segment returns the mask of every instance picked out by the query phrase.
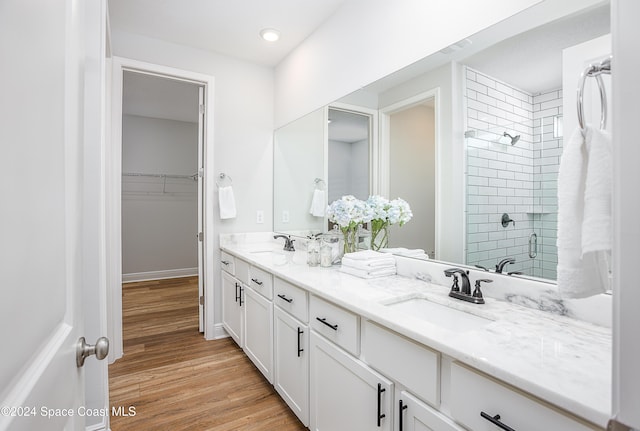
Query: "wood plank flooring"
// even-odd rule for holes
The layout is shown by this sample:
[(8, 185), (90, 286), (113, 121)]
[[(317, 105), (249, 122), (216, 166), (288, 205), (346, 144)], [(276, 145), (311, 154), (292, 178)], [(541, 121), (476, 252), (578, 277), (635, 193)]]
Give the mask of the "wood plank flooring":
[(201, 431), (231, 431), (241, 430), (264, 431), (302, 431), (306, 430), (258, 370), (230, 338), (208, 342), (198, 331), (197, 277), (123, 284), (123, 313), (124, 357), (109, 366), (110, 403), (112, 407), (125, 409), (135, 407), (135, 416), (111, 416), (111, 431), (181, 430)]

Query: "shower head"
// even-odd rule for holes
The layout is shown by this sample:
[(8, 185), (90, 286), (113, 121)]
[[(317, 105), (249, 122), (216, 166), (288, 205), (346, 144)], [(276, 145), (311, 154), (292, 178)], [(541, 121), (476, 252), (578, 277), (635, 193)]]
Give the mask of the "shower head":
[(505, 132), (504, 132), (503, 136), (505, 137), (509, 137), (511, 140), (511, 145), (515, 145), (516, 141), (517, 143), (520, 138), (520, 135), (512, 136), (509, 133)]

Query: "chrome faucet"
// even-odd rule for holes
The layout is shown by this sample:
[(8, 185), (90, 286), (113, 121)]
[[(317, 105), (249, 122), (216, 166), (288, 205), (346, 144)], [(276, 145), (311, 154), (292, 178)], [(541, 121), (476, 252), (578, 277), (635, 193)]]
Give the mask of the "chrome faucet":
[(495, 272), (498, 273), (503, 273), (504, 267), (508, 264), (513, 264), (516, 262), (515, 258), (505, 258), (498, 263), (495, 268)]
[(288, 251), (295, 251), (295, 249), (293, 243), (295, 240), (291, 240), (290, 236), (282, 235), (274, 235), (273, 239), (284, 238), (285, 240), (283, 250)]

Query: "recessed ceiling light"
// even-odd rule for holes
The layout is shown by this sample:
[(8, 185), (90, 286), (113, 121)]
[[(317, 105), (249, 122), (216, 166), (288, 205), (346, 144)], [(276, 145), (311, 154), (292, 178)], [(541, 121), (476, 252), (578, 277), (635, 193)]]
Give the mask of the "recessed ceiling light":
[(265, 40), (269, 42), (273, 42), (277, 41), (280, 37), (280, 33), (278, 30), (270, 28), (266, 28), (260, 31), (260, 36)]

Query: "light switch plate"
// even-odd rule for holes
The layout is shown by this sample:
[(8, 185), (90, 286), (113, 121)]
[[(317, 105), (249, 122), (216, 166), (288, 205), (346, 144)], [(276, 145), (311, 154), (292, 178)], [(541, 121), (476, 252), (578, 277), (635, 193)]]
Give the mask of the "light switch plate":
[(282, 215), (282, 222), (284, 223), (288, 223), (289, 221), (289, 211), (287, 210), (283, 210)]

